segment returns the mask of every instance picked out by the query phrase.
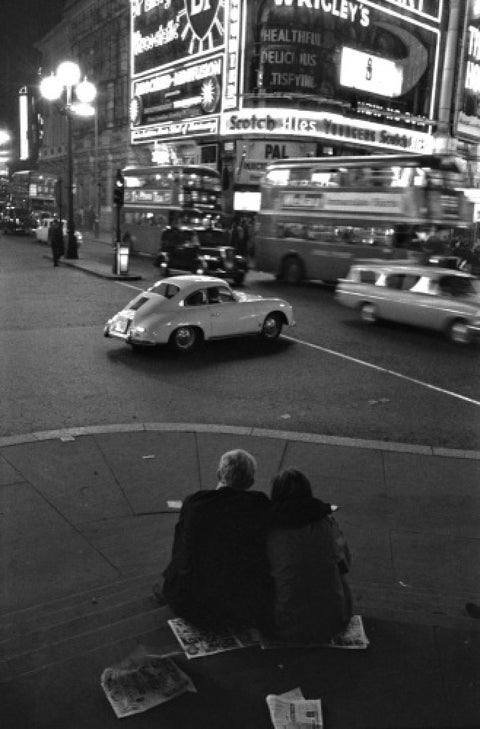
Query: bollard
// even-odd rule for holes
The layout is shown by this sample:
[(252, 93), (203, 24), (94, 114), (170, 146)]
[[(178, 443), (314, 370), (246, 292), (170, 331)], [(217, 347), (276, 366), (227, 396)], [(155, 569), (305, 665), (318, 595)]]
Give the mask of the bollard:
[(128, 274), (129, 266), (129, 257), (130, 251), (128, 246), (117, 241), (115, 247), (115, 256), (114, 260), (113, 273), (116, 275), (124, 275)]

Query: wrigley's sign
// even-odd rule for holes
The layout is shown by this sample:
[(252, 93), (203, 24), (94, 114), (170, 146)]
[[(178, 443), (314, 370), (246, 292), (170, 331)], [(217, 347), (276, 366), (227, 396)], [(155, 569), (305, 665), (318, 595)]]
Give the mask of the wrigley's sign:
[(275, 7), (306, 9), (316, 10), (353, 21), (357, 15), (363, 25), (368, 25), (369, 19), (369, 6), (396, 7), (427, 18), (440, 20), (443, 0), (368, 0), (358, 3), (351, 0), (274, 0)]
[(270, 138), (268, 137), (294, 136), (309, 140), (340, 141), (378, 148), (415, 153), (431, 153), (433, 146), (433, 137), (428, 133), (359, 120), (351, 120), (336, 114), (285, 109), (261, 108), (249, 109), (231, 112), (226, 112), (222, 115), (220, 134), (225, 135)]

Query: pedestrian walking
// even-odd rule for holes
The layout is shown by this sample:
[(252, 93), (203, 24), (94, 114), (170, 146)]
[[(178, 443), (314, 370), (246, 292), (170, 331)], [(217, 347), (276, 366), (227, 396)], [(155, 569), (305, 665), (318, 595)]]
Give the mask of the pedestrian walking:
[(60, 257), (64, 255), (65, 249), (62, 223), (59, 219), (54, 219), (50, 227), (48, 236), (52, 250), (53, 264), (57, 268)]

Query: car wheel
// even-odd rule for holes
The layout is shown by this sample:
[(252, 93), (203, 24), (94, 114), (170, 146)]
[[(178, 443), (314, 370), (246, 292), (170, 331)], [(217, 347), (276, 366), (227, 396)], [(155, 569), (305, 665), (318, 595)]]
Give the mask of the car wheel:
[(372, 324), (376, 322), (378, 317), (377, 316), (376, 309), (374, 305), (370, 303), (365, 303), (361, 306), (360, 315), (361, 313), (361, 318), (365, 323)]
[(172, 347), (177, 351), (183, 353), (189, 353), (193, 351), (198, 344), (200, 339), (199, 331), (196, 328), (188, 326), (181, 326), (172, 333), (170, 340)]
[(262, 326), (261, 335), (264, 340), (271, 341), (275, 341), (280, 335), (282, 330), (283, 324), (281, 317), (277, 314), (271, 312), (265, 319)]
[(285, 259), (282, 266), (281, 277), (286, 283), (294, 285), (300, 283), (304, 277), (304, 269), (301, 260), (296, 256), (290, 256)]
[(464, 320), (458, 319), (450, 324), (448, 328), (448, 336), (451, 341), (457, 344), (468, 344), (471, 342), (472, 336), (467, 324)]

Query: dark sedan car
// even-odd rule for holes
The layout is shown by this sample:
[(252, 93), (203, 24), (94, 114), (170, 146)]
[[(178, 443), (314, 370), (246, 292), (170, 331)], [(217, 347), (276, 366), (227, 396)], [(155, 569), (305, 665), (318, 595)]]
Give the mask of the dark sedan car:
[(247, 262), (244, 256), (239, 255), (229, 243), (227, 230), (217, 228), (167, 227), (162, 234), (160, 250), (155, 263), (167, 277), (173, 272), (187, 272), (197, 274), (213, 275), (230, 281), (238, 285), (242, 283), (248, 270)]

